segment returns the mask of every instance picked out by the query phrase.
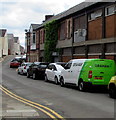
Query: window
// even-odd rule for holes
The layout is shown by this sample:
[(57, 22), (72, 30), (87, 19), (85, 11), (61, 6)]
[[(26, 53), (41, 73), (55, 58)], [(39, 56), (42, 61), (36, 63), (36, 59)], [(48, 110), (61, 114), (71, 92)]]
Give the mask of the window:
[(33, 33), (33, 43), (36, 43), (36, 40), (35, 33)]
[(102, 10), (99, 10), (95, 12), (95, 18), (101, 17), (102, 15)]
[(69, 19), (68, 24), (68, 29), (67, 33), (68, 31), (68, 36), (66, 37), (70, 38), (71, 36), (71, 21)]
[(72, 62), (68, 62), (65, 66), (64, 68), (66, 69), (70, 69), (72, 64)]
[(52, 67), (54, 71), (57, 71), (57, 69), (55, 65), (52, 66), (54, 67)]
[(60, 34), (60, 40), (64, 40), (66, 36), (66, 32), (65, 28), (66, 30), (65, 26), (65, 22), (63, 22), (62, 24), (61, 22), (60, 28), (60, 32), (59, 30)]
[(116, 5), (114, 5), (107, 7), (105, 10), (105, 14), (106, 16), (114, 14), (116, 10)]
[(94, 11), (92, 14), (91, 12), (88, 16), (88, 20), (92, 20), (96, 18), (95, 17)]
[(48, 69), (52, 70), (52, 65), (48, 65)]
[(93, 20), (97, 18), (102, 16), (102, 10), (101, 9), (96, 11), (95, 11), (91, 13), (88, 15), (88, 20), (90, 20), (88, 21)]

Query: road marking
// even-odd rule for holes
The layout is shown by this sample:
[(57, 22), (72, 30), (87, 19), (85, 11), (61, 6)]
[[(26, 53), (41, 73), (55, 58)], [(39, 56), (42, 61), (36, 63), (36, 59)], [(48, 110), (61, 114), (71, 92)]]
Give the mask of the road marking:
[[(50, 118), (58, 120), (56, 119), (59, 118), (63, 120), (65, 120), (63, 117), (51, 109), (47, 107), (37, 103), (31, 101), (23, 98), (17, 95), (16, 95), (2, 86), (1, 84), (0, 86), (0, 90), (1, 90), (8, 95), (13, 98), (24, 103), (29, 105), (38, 109), (49, 116)], [(52, 114), (51, 115), (51, 113), (52, 113)], [(54, 115), (55, 115), (55, 116), (54, 117)]]
[(2, 91), (11, 97), (23, 103), (28, 104), (28, 105), (40, 110), (41, 111), (49, 116), (50, 118), (58, 120), (55, 118), (56, 117), (52, 115), (48, 112), (41, 108), (29, 103), (19, 99), (11, 95), (2, 89), (0, 88)]
[(6, 112), (12, 112), (14, 113), (17, 112), (15, 113), (20, 112), (31, 112), (35, 113), (36, 111), (31, 109), (29, 110), (6, 110)]

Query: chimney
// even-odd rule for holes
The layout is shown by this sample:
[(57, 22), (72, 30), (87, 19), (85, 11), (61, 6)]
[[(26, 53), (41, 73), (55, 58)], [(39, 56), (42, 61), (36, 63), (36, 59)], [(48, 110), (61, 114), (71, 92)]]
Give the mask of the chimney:
[(45, 15), (45, 21), (49, 19), (55, 15)]

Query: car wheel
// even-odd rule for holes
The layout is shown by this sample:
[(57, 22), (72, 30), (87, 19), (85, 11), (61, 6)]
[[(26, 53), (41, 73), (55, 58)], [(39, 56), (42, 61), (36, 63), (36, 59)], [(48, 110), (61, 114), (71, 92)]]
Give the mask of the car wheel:
[(54, 79), (56, 85), (58, 85), (58, 79), (56, 75)]
[(82, 81), (83, 80), (79, 81), (78, 87), (80, 91), (84, 91), (85, 90), (84, 86), (84, 82)]
[(64, 81), (63, 76), (60, 80), (60, 83), (61, 87), (64, 87), (65, 83), (64, 85)]
[(27, 73), (27, 78), (30, 78), (30, 76), (28, 72)]
[(37, 74), (33, 73), (32, 77), (35, 81), (36, 79), (36, 75)]
[(111, 85), (109, 88), (109, 96), (112, 98), (116, 98), (116, 89), (114, 85)]
[(48, 80), (47, 75), (45, 75), (45, 82), (49, 81)]

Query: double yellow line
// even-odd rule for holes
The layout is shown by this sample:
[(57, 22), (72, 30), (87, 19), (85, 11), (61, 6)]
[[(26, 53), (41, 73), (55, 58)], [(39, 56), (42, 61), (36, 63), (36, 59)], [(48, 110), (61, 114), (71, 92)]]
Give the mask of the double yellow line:
[(41, 111), (51, 118), (55, 120), (62, 119), (60, 120), (65, 120), (63, 117), (51, 109), (47, 107), (37, 103), (31, 101), (23, 98), (13, 93), (1, 85), (0, 86), (0, 90), (7, 94), (9, 96), (21, 102), (33, 107)]

